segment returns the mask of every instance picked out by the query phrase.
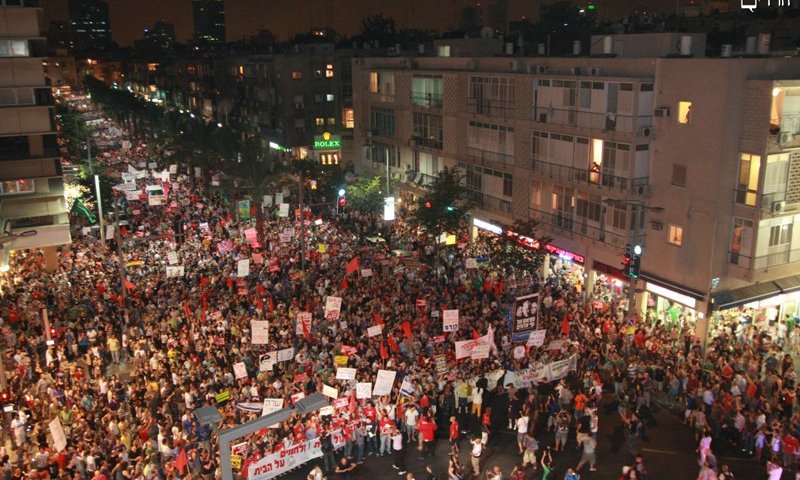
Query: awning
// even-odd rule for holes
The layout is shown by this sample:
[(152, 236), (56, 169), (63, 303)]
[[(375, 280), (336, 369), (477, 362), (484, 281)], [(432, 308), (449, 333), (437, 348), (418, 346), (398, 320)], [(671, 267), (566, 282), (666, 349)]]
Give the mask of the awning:
[(776, 282), (765, 282), (731, 290), (721, 291), (713, 294), (715, 309), (720, 310), (728, 309), (764, 299), (781, 293), (781, 289)]
[(780, 288), (782, 293), (789, 293), (794, 292), (800, 290), (800, 275), (791, 276), (773, 281)]
[(700, 301), (705, 301), (705, 294), (687, 287), (681, 286), (647, 272), (641, 272), (640, 277), (641, 279), (654, 284), (659, 285), (664, 288), (669, 289), (694, 298)]

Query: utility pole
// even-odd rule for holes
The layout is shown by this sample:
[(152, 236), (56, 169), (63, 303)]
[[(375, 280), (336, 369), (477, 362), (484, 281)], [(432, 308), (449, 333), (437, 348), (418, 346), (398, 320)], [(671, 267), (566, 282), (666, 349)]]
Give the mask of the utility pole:
[[(116, 247), (116, 251), (118, 259), (118, 273), (121, 286), (122, 305), (123, 317), (121, 327), (121, 335), (124, 335), (124, 329), (128, 322), (127, 297), (126, 277), (125, 264), (122, 247), (123, 239), (122, 240), (119, 224), (119, 210), (118, 203), (115, 202), (114, 216)], [(122, 337), (120, 337), (120, 344), (122, 341)]]
[(87, 157), (90, 173), (94, 178), (95, 189), (97, 205), (100, 234), (100, 239), (104, 244), (106, 240), (105, 235), (104, 220), (102, 206), (102, 201), (99, 177), (95, 172), (94, 164), (91, 151), (91, 136), (87, 133), (86, 143), (87, 149)]

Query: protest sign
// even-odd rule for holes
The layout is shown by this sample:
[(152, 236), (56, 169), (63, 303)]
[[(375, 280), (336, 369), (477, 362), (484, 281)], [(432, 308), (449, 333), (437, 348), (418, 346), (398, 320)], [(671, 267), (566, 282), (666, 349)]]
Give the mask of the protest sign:
[(240, 379), (245, 378), (248, 376), (246, 366), (244, 362), (238, 362), (233, 365), (234, 375), (236, 379)]
[(342, 300), (342, 297), (327, 296), (325, 306), (325, 318), (335, 320), (339, 319)]
[(459, 330), (459, 310), (455, 309), (456, 310), (445, 310), (442, 312), (443, 326), (443, 332), (453, 332)]
[(356, 368), (339, 367), (337, 368), (336, 377), (337, 380), (355, 380), (356, 374)]
[(242, 259), (237, 261), (237, 277), (241, 278), (249, 276), (250, 272), (250, 259)]
[(311, 330), (312, 320), (312, 312), (298, 312), (296, 319), (296, 334), (305, 336), (305, 332), (308, 332), (310, 335)]
[(251, 320), (251, 343), (254, 345), (263, 345), (268, 343), (269, 339), (269, 322), (267, 321)]
[(527, 346), (532, 347), (538, 347), (543, 345), (545, 339), (546, 333), (546, 329), (541, 329), (539, 330), (535, 330), (530, 333), (527, 340)]
[(338, 398), (338, 390), (335, 388), (327, 385), (323, 385), (322, 394), (323, 395), (328, 397), (334, 399)]
[(382, 333), (382, 325), (376, 325), (374, 326), (368, 327), (367, 332), (369, 338), (383, 334)]
[(372, 394), (372, 382), (358, 382), (356, 385), (356, 399), (367, 399), (371, 398)]
[(392, 370), (379, 370), (374, 384), (373, 393), (374, 396), (390, 395), (396, 375), (397, 372)]
[(291, 361), (294, 357), (295, 353), (293, 347), (284, 349), (277, 351), (277, 362)]
[(263, 401), (261, 416), (264, 416), (277, 411), (281, 410), (283, 407), (283, 398), (265, 398)]

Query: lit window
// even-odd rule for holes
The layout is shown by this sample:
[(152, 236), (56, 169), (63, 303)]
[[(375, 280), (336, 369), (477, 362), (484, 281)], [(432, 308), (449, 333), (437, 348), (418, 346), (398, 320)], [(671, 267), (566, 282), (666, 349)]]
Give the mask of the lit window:
[(677, 246), (682, 246), (683, 242), (683, 238), (684, 234), (683, 227), (674, 224), (670, 224), (668, 231), (668, 243)]
[(773, 247), (778, 246), (787, 245), (791, 243), (792, 231), (792, 224), (782, 224), (784, 225), (773, 226), (770, 228), (769, 247)]
[(300, 80), (304, 77), (303, 76), (301, 71), (293, 71), (292, 74), (292, 79), (295, 80)]
[(320, 117), (315, 118), (315, 122), (317, 126), (324, 126), (325, 122), (324, 118)]
[(11, 194), (28, 193), (34, 191), (34, 179), (22, 179), (20, 180), (16, 180), (4, 181), (0, 182), (0, 193), (5, 194)]
[(330, 102), (334, 101), (334, 94), (326, 94), (326, 101)]
[(326, 65), (325, 76), (326, 78), (330, 78), (334, 77), (334, 68), (333, 64), (328, 64)]
[(736, 194), (736, 202), (742, 204), (749, 206), (756, 206), (758, 195), (758, 189), (760, 170), (760, 156), (746, 153), (740, 154), (740, 165), (738, 183)]
[(240, 75), (244, 75), (244, 67), (243, 65), (239, 65), (238, 70), (238, 74)]
[(327, 120), (327, 124), (330, 126), (332, 126), (336, 124), (336, 119), (332, 117), (329, 117)]
[(23, 40), (10, 40), (11, 52), (11, 56), (28, 56), (28, 45), (27, 41)]
[(344, 123), (344, 127), (347, 129), (354, 129), (354, 112), (352, 108), (345, 108), (342, 115)]
[(692, 106), (692, 101), (679, 101), (678, 116), (678, 122), (682, 124), (688, 124), (691, 122)]
[(379, 76), (378, 72), (370, 72), (369, 83), (369, 92), (372, 93), (378, 93), (379, 91)]

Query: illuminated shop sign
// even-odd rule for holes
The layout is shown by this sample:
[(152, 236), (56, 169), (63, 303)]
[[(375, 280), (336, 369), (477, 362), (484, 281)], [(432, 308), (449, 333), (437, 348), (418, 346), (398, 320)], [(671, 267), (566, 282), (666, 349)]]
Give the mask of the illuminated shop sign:
[(341, 137), (337, 135), (333, 135), (329, 132), (325, 132), (320, 136), (315, 136), (314, 143), (314, 149), (337, 149), (341, 148)]
[(582, 264), (585, 262), (585, 257), (581, 255), (555, 246), (550, 244), (545, 244), (544, 248), (549, 254), (557, 255), (563, 259), (571, 261)]
[(498, 235), (502, 235), (504, 230), (500, 226), (481, 220), (477, 218), (473, 218), (473, 223), (475, 227), (494, 233)]
[(510, 238), (514, 239), (515, 242), (521, 245), (535, 250), (540, 250), (541, 246), (539, 241), (534, 239), (517, 233), (509, 230), (507, 230), (505, 235)]
[[(510, 238), (514, 239), (517, 243), (533, 250), (544, 250), (553, 255), (557, 255), (561, 258), (568, 261), (585, 264), (585, 256), (555, 246), (550, 244), (543, 244), (539, 241), (529, 237), (522, 235), (510, 230), (505, 230), (505, 235)], [(473, 223), (475, 227), (485, 230), (498, 235), (503, 235), (504, 231), (502, 227), (473, 217)]]
[(696, 309), (696, 299), (687, 295), (685, 295), (649, 282), (646, 282), (646, 290), (650, 292), (686, 306), (692, 309)]

